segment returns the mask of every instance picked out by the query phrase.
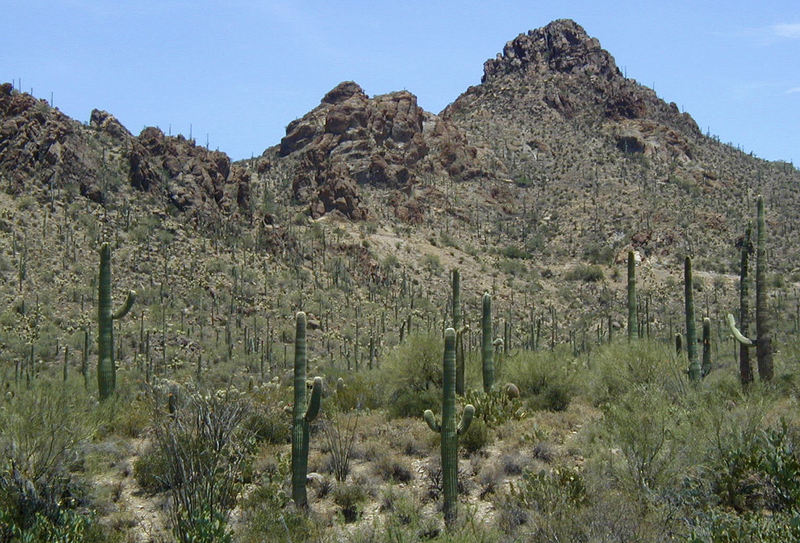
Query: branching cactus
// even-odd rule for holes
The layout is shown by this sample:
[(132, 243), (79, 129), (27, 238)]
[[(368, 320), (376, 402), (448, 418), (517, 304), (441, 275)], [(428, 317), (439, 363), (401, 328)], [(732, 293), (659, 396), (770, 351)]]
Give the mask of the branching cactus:
[(320, 407), (322, 387), (322, 381), (321, 377), (315, 377), (312, 390), (310, 401), (306, 403), (306, 313), (298, 312), (296, 316), (296, 326), (294, 372), (294, 396), (292, 438), (292, 455), (291, 459), (292, 475), (292, 497), (297, 508), (306, 509), (308, 504), (306, 486), (309, 445), (309, 426), (319, 413)]
[[(771, 319), (767, 305), (766, 264), (766, 229), (763, 196), (759, 196), (757, 200), (757, 229), (756, 252), (756, 338), (752, 339), (745, 336), (741, 331), (736, 328), (734, 317), (730, 314), (727, 315), (728, 324), (734, 336), (740, 344), (749, 347), (756, 346), (757, 365), (760, 378), (765, 381), (771, 380), (774, 373), (773, 362), (772, 358)], [(746, 296), (746, 290), (743, 294), (740, 290), (740, 296)], [(744, 384), (744, 371), (741, 378)]]
[(112, 314), (111, 285), (111, 251), (108, 243), (103, 243), (100, 250), (100, 259), (98, 291), (98, 379), (99, 397), (101, 401), (112, 395), (115, 389), (116, 371), (114, 356), (113, 321), (124, 317), (130, 310), (135, 300), (135, 291), (130, 291), (122, 307), (116, 312)]
[(443, 364), (442, 424), (437, 423), (431, 410), (424, 411), (424, 420), (433, 431), (441, 434), (441, 455), (444, 507), (443, 507), (445, 522), (448, 527), (453, 526), (457, 517), (457, 504), (458, 446), (458, 437), (464, 434), (468, 429), (474, 415), (474, 407), (470, 405), (465, 406), (461, 421), (456, 425), (455, 392), (455, 346), (456, 334), (454, 329), (448, 328), (445, 332), (445, 343)]
[(685, 259), (684, 274), (685, 300), (686, 340), (686, 348), (689, 362), (688, 373), (690, 380), (695, 381), (700, 381), (702, 374), (702, 370), (697, 355), (697, 342), (693, 296), (693, 284), (691, 258), (687, 256)]
[(627, 263), (627, 298), (628, 320), (628, 340), (636, 339), (638, 332), (637, 302), (636, 293), (635, 260), (633, 251), (629, 251)]
[(488, 292), (484, 292), (482, 303), (482, 364), (483, 386), (485, 394), (491, 392), (494, 384), (494, 359), (493, 355), (492, 322), (491, 296)]

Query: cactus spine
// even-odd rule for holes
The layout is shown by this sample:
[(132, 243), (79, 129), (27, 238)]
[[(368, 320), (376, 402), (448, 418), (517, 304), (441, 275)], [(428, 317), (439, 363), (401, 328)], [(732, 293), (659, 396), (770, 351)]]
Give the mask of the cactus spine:
[(462, 321), (460, 302), (460, 274), (458, 269), (452, 270), (452, 307), (453, 327), (456, 332), (456, 379), (455, 384), (456, 390), (456, 394), (461, 395), (465, 394), (465, 365), (463, 339), (463, 331), (461, 327), (461, 319)]
[[(774, 374), (772, 355), (771, 322), (767, 305), (766, 278), (766, 229), (763, 196), (759, 195), (757, 201), (756, 269), (756, 340), (747, 337), (741, 331), (736, 328), (734, 317), (730, 314), (727, 315), (728, 324), (734, 336), (742, 346), (751, 347), (756, 346), (757, 365), (760, 378), (765, 381), (771, 380)], [(740, 366), (742, 382), (746, 385), (744, 368)], [(740, 299), (740, 309), (745, 302)], [(740, 289), (740, 298), (742, 293)]]
[(627, 264), (627, 298), (628, 320), (628, 337), (629, 341), (637, 337), (638, 331), (637, 302), (636, 293), (635, 263), (634, 252), (629, 250)]
[(114, 357), (113, 320), (123, 318), (130, 310), (135, 300), (135, 291), (130, 290), (124, 304), (117, 312), (112, 314), (111, 307), (112, 303), (111, 296), (111, 251), (108, 243), (103, 243), (100, 249), (100, 260), (98, 290), (98, 381), (99, 397), (101, 401), (112, 395), (115, 389), (115, 383), (116, 371)]
[(442, 423), (438, 424), (431, 410), (426, 410), (423, 415), (425, 421), (433, 431), (441, 434), (441, 456), (445, 522), (448, 527), (452, 527), (457, 517), (458, 437), (464, 434), (468, 429), (474, 415), (474, 407), (470, 405), (465, 406), (460, 423), (456, 424), (455, 401), (455, 346), (456, 334), (454, 329), (448, 328), (445, 332), (445, 345), (443, 359)]
[(693, 284), (691, 258), (687, 256), (685, 259), (684, 271), (685, 303), (686, 337), (686, 347), (689, 364), (688, 372), (690, 380), (695, 381), (699, 381), (701, 377), (701, 367), (697, 355), (697, 343), (694, 308), (693, 297)]
[(702, 359), (701, 374), (703, 378), (709, 374), (711, 370), (711, 356), (710, 333), (710, 319), (707, 317), (703, 319), (702, 328)]
[(482, 371), (484, 392), (488, 393), (492, 390), (494, 383), (494, 364), (492, 334), (492, 324), (491, 295), (486, 291), (483, 296), (482, 303)]
[(308, 505), (306, 485), (309, 443), (309, 425), (319, 413), (321, 397), (322, 381), (321, 377), (315, 377), (310, 401), (306, 404), (306, 316), (304, 312), (297, 312), (296, 319), (295, 354), (294, 365), (294, 396), (292, 438), (292, 455), (291, 459), (292, 477), (292, 497), (297, 508), (305, 509)]

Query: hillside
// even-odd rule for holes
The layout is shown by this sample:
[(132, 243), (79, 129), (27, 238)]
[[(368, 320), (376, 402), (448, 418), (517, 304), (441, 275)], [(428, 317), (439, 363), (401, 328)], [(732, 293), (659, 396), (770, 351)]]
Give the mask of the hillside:
[[(171, 489), (165, 481), (167, 435), (189, 429), (204, 409), (224, 411), (249, 432), (225, 456), (223, 480), (236, 482), (223, 515), (241, 541), (260, 541), (255, 526), (295, 541), (377, 541), (382, 526), (394, 526), (399, 541), (445, 538), (440, 518), (441, 468), (428, 462), (439, 449), (419, 415), (441, 401), (441, 330), (451, 322), (451, 270), (460, 269), (469, 396), (479, 406), (479, 421), (465, 444), (462, 500), (480, 524), (461, 524), (462, 541), (536, 540), (647, 541), (726, 531), (738, 522), (761, 528), (760, 512), (779, 523), (796, 514), (788, 505), (797, 489), (751, 457), (735, 472), (737, 439), (792, 467), (797, 455), (782, 446), (797, 438), (795, 337), (800, 328), (798, 215), (800, 174), (792, 165), (754, 158), (701, 132), (691, 116), (621, 73), (610, 53), (573, 21), (560, 20), (516, 37), (484, 65), (482, 84), (469, 88), (440, 113), (425, 112), (408, 90), (370, 97), (355, 81), (342, 82), (321, 98), (320, 105), (287, 126), (285, 137), (251, 160), (238, 161), (151, 126), (135, 137), (109, 112), (94, 110), (85, 124), (6, 83), (0, 86), (0, 381), (5, 397), (0, 414), (0, 444), (7, 453), (0, 474), (0, 527), (11, 524), (9, 511), (36, 511), (63, 524), (56, 503), (70, 503), (71, 514), (99, 519), (97, 541), (169, 541)], [(776, 385), (759, 383), (751, 397), (739, 392), (736, 355), (722, 317), (737, 308), (739, 251), (759, 193), (766, 198), (772, 311), (778, 316)], [(296, 311), (308, 313), (309, 375), (325, 377), (324, 420), (313, 425), (310, 466), (315, 493), (310, 518), (287, 506), (289, 420)], [(98, 406), (95, 383), (98, 250), (104, 241), (112, 245), (114, 307), (130, 288), (138, 293), (132, 312), (114, 324), (118, 397)], [(688, 387), (684, 358), (668, 346), (684, 326), (682, 261), (694, 257), (697, 316), (712, 318), (714, 370), (702, 389)], [(480, 394), (481, 295), (493, 295), (499, 393)], [(60, 456), (43, 458), (53, 480), (35, 477), (15, 460), (21, 441), (36, 449), (39, 435), (65, 436)], [(625, 257), (636, 250), (641, 344), (626, 344)], [(355, 427), (352, 472), (344, 485), (333, 481), (334, 446), (324, 432)], [(660, 445), (635, 441), (641, 427), (665, 438)], [(649, 465), (636, 465), (641, 448), (659, 445)], [(766, 433), (735, 434), (743, 419)], [(517, 383), (522, 398), (506, 397), (507, 381)], [(349, 520), (345, 503), (357, 508), (355, 528)], [(718, 443), (703, 441), (716, 430)]]

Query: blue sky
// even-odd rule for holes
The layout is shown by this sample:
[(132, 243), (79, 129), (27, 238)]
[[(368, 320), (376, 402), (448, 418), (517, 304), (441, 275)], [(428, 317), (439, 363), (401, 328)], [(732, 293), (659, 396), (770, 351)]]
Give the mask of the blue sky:
[(22, 80), (23, 89), (48, 100), (52, 91), (56, 107), (84, 122), (95, 107), (114, 113), (135, 135), (148, 124), (188, 135), (191, 124), (194, 138), (239, 159), (257, 155), (280, 140), (288, 123), (316, 106), (322, 96), (340, 81), (355, 80), (371, 95), (406, 89), (418, 95), (420, 106), (437, 113), (468, 87), (480, 82), (483, 64), (518, 34), (560, 18), (573, 18), (608, 49), (628, 76), (656, 89), (657, 95), (691, 113), (702, 128), (763, 158), (800, 161), (800, 1), (771, 1), (569, 1), (353, 1), (177, 1), (4, 0), (0, 28), (0, 81)]

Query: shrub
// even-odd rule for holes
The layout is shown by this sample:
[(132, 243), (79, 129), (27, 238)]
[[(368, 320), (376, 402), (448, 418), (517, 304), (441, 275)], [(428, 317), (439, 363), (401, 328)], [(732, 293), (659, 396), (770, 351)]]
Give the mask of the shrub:
[(90, 403), (83, 391), (78, 389), (74, 381), (63, 383), (40, 379), (30, 389), (7, 400), (0, 411), (0, 450), (3, 459), (0, 463), (0, 513), (5, 519), (0, 525), (0, 540), (10, 540), (15, 533), (27, 533), (32, 530), (40, 534), (63, 533), (67, 540), (86, 529), (90, 519), (74, 510), (79, 506), (86, 507), (84, 483), (70, 470), (71, 466), (82, 465), (84, 458), (83, 445), (92, 433)]
[(172, 499), (170, 513), (173, 531), (179, 542), (186, 543), (200, 541), (226, 541), (230, 537), (227, 527), (227, 516), (234, 503), (240, 484), (242, 471), (252, 442), (241, 426), (248, 408), (235, 392), (220, 392), (208, 395), (194, 394), (189, 396), (182, 407), (170, 415), (161, 414), (154, 427), (156, 446), (166, 461), (163, 481), (170, 491)]
[(413, 474), (406, 463), (391, 452), (378, 458), (374, 465), (376, 473), (386, 481), (401, 483), (408, 483), (414, 478)]
[(344, 520), (348, 523), (356, 521), (361, 516), (363, 509), (363, 504), (367, 499), (367, 493), (362, 485), (356, 484), (339, 484), (335, 489), (333, 493), (333, 502), (340, 507)]
[(587, 265), (579, 264), (567, 273), (565, 279), (573, 281), (596, 282), (604, 280), (604, 274), (602, 268), (597, 265)]
[(468, 430), (464, 435), (460, 437), (459, 441), (468, 453), (473, 453), (483, 448), (488, 444), (491, 443), (491, 438), (488, 426), (482, 419), (478, 418), (474, 419)]
[(443, 343), (438, 335), (428, 334), (426, 335), (412, 335), (403, 343), (390, 352), (383, 363), (375, 386), (383, 389), (389, 409), (390, 416), (394, 417), (409, 416), (418, 418), (425, 409), (436, 410), (441, 401), (442, 372), (441, 365)]

